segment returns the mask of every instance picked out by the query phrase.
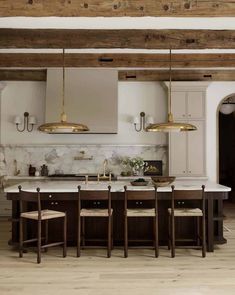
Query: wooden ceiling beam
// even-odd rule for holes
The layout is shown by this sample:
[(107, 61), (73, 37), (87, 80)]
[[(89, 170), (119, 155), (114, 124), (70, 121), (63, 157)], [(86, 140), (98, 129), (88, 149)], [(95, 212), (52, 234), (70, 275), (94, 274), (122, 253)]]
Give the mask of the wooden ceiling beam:
[(120, 1), (106, 0), (99, 1), (87, 0), (66, 1), (56, 0), (50, 1), (44, 0), (0, 0), (0, 17), (25, 16), (39, 17), (46, 16), (75, 17), (91, 17), (104, 16), (108, 17), (127, 16), (153, 16), (164, 17), (171, 16), (178, 17), (199, 16), (203, 17), (220, 16), (235, 16), (235, 1), (229, 0), (222, 0), (218, 1), (208, 0), (177, 0), (173, 1), (165, 0), (158, 1), (154, 0), (118, 0)]
[[(172, 70), (172, 80), (175, 81), (235, 81), (235, 70)], [(136, 70), (134, 71), (119, 71), (119, 81), (169, 81), (169, 70)], [(0, 81), (46, 81), (47, 70), (42, 70), (33, 70), (17, 69), (13, 70), (3, 69), (0, 72)]]
[[(83, 53), (65, 53), (65, 67), (100, 67), (107, 68), (124, 67), (129, 68), (133, 67), (146, 68), (165, 68), (169, 67), (169, 54), (137, 54), (107, 53), (103, 54)], [(63, 63), (62, 54), (42, 53), (0, 53), (0, 67), (23, 67), (25, 68), (30, 67), (61, 67)], [(235, 67), (235, 54), (229, 54), (223, 53), (221, 54), (172, 54), (172, 67), (183, 68), (190, 68), (231, 67)]]
[(65, 29), (10, 29), (2, 28), (0, 31), (0, 48), (120, 48), (143, 49), (222, 49), (235, 49), (235, 30), (132, 30), (128, 29), (118, 30), (107, 30)]
[[(172, 70), (172, 81), (235, 81), (235, 70)], [(119, 71), (119, 81), (169, 81), (169, 71), (161, 70), (137, 70), (135, 71)]]
[(46, 81), (47, 73), (47, 71), (45, 70), (7, 70), (3, 69), (5, 70), (0, 70), (0, 81)]

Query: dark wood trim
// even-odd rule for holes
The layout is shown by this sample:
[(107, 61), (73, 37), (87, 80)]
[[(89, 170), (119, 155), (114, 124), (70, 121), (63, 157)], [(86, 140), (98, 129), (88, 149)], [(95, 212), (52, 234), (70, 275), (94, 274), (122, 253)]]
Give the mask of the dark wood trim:
[[(175, 81), (235, 81), (235, 70), (172, 70), (172, 80)], [(169, 80), (169, 70), (135, 70), (129, 71), (119, 71), (119, 81), (165, 81)]]
[(61, 1), (57, 0), (53, 1), (38, 0), (36, 1), (30, 0), (26, 1), (20, 0), (14, 0), (6, 1), (2, 0), (0, 3), (0, 17), (21, 16), (31, 16), (36, 17), (49, 16), (72, 17), (91, 17), (104, 16), (108, 17), (121, 16), (159, 16), (173, 16), (178, 17), (201, 16), (205, 17), (216, 16), (235, 16), (235, 3), (232, 1), (228, 1), (224, 0), (216, 2), (212, 0), (205, 1), (201, 0), (195, 1), (191, 0), (187, 1), (180, 0), (171, 2), (164, 0), (160, 1), (148, 0), (127, 0), (113, 1), (109, 0), (97, 1), (86, 1), (82, 0), (72, 1)]
[(5, 81), (46, 81), (47, 73), (47, 71), (45, 70), (9, 70), (3, 69), (5, 70), (0, 70), (0, 80)]
[(131, 29), (114, 30), (100, 29), (93, 30), (85, 29), (14, 29), (2, 28), (0, 31), (0, 48), (85, 48), (121, 48), (144, 49), (207, 49), (231, 49), (235, 48), (235, 30), (174, 30), (144, 30), (139, 29), (135, 30)]

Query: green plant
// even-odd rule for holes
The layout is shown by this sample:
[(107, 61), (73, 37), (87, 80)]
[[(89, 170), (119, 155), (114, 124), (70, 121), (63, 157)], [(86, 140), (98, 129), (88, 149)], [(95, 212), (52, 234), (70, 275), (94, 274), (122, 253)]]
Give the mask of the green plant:
[(127, 169), (127, 168), (131, 168), (133, 170), (139, 171), (144, 169), (146, 165), (143, 158), (141, 157), (137, 157), (129, 158), (131, 157), (126, 157), (122, 159), (122, 163), (123, 167)]

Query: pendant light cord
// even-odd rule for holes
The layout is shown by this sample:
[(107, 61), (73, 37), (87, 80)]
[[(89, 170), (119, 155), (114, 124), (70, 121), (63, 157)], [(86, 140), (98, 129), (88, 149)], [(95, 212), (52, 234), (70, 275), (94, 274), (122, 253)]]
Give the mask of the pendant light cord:
[(64, 113), (65, 97), (65, 50), (63, 47), (63, 80), (62, 95), (62, 112)]
[(171, 113), (171, 90), (172, 74), (172, 58), (171, 49), (170, 47), (170, 52), (169, 67), (169, 91), (168, 98), (169, 110), (170, 115)]

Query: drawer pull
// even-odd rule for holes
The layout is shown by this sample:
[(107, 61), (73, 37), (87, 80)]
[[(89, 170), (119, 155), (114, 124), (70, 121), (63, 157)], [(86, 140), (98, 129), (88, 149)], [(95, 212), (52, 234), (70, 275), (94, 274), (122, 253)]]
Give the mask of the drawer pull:
[(58, 205), (58, 202), (55, 202), (55, 205)]
[(49, 198), (52, 198), (52, 195), (49, 195)]

